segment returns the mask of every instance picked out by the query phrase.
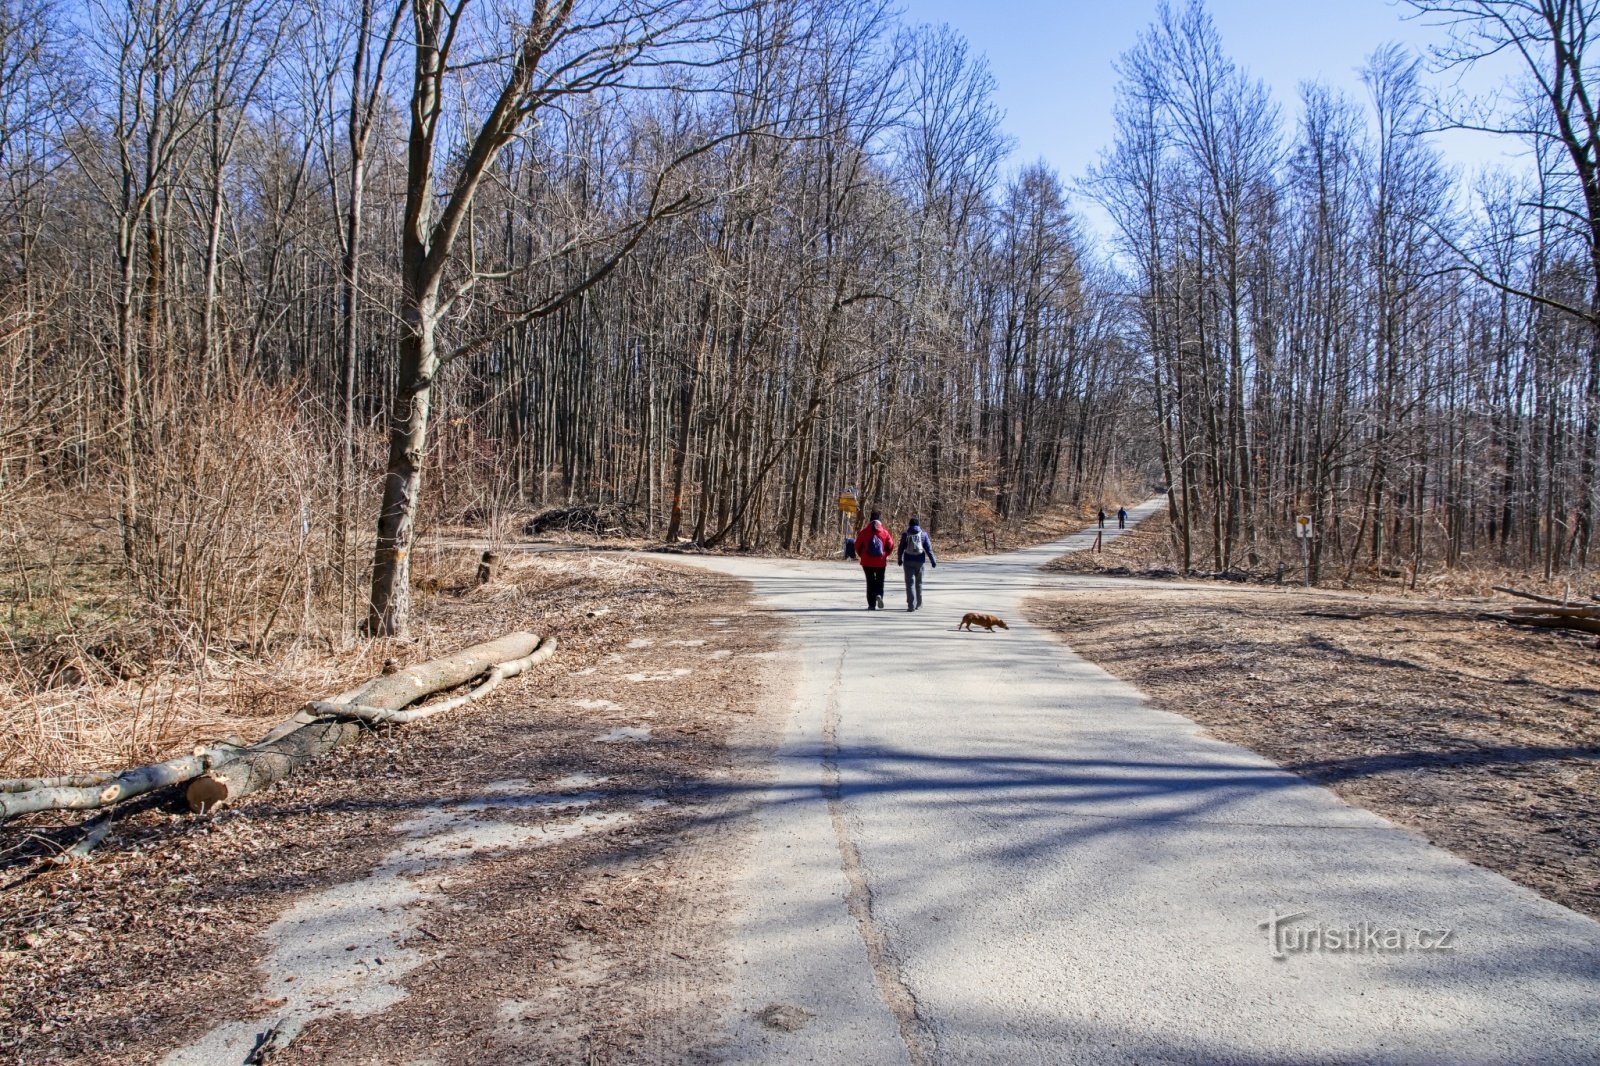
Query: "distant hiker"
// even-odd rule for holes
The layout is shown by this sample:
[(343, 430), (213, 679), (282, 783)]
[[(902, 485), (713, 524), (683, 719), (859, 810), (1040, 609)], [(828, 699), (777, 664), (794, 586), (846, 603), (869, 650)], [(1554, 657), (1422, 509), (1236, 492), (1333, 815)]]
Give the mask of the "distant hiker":
[(1124, 506), (1119, 508), (1117, 512), (1118, 528), (1122, 529), (1126, 528), (1127, 511)]
[(903, 569), (909, 613), (922, 607), (923, 568), (924, 562), (936, 568), (937, 564), (929, 537), (921, 528), (917, 517), (912, 517), (902, 537), (898, 553), (898, 562)]
[(1098, 522), (1099, 528), (1104, 529), (1107, 515), (1102, 507), (1098, 512)]
[(882, 521), (880, 512), (872, 511), (868, 524), (857, 533), (854, 543), (856, 553), (865, 574), (868, 610), (882, 609), (886, 567), (889, 554), (896, 549), (894, 539)]
[(856, 558), (855, 540), (853, 536), (846, 535), (843, 539), (843, 558), (846, 560), (851, 560)]

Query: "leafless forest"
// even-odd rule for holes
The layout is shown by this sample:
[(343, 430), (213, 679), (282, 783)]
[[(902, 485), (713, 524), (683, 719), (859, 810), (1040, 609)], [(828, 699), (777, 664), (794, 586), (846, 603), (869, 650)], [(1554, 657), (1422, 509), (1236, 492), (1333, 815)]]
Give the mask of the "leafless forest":
[[(1493, 102), (1438, 97), (1426, 61), (1375, 41), (1360, 97), (1309, 84), (1300, 101), (1280, 101), (1230, 60), (1202, 4), (1165, 9), (1119, 62), (1118, 136), (1089, 175), (1074, 183), (1039, 163), (1013, 168), (987, 65), (950, 29), (908, 26), (874, 0), (454, 0), (0, 0), (0, 553), (13, 693), (93, 680), (80, 652), (96, 626), (159, 634), (164, 654), (254, 656), (313, 636), (330, 644), (407, 632), (417, 531), (467, 524), (502, 538), (546, 505), (601, 504), (643, 537), (725, 548), (831, 550), (843, 486), (900, 517), (916, 510), (935, 533), (1017, 521), (1055, 503), (1168, 486), (1174, 561), (1183, 570), (1252, 569), (1293, 556), (1292, 515), (1315, 516), (1314, 578), (1487, 563), (1552, 577), (1591, 566), (1600, 396), (1600, 125), (1587, 75), (1591, 0), (1412, 0), (1439, 27), (1440, 61), (1521, 53), (1525, 77)], [(1536, 162), (1526, 172), (1458, 173), (1440, 159), (1427, 134), (1453, 122), (1503, 128)], [(1075, 202), (1108, 212), (1115, 235), (1097, 245)]]
[[(1368, 98), (1353, 101), (1314, 83), (1303, 87), (1295, 128), (1285, 129), (1276, 101), (1231, 62), (1201, 6), (1165, 11), (1122, 61), (1118, 139), (1088, 183), (1116, 220), (1131, 273), (1123, 332), (1140, 356), (1141, 385), (1153, 406), (1181, 568), (1253, 565), (1299, 510), (1314, 517), (1313, 575), (1349, 578), (1358, 567), (1454, 566), (1472, 554), (1545, 574), (1588, 566), (1594, 545), (1594, 477), (1600, 398), (1600, 129), (1586, 53), (1599, 5), (1583, 0), (1409, 0), (1411, 11), (1439, 27), (1438, 66), (1459, 68), (1496, 52), (1521, 57), (1524, 77), (1494, 100), (1437, 98), (1422, 87), (1422, 60), (1389, 46), (1374, 50), (1362, 74)], [(1534, 154), (1529, 173), (1453, 174), (1428, 144), (1427, 133), (1446, 125), (1505, 132)]]

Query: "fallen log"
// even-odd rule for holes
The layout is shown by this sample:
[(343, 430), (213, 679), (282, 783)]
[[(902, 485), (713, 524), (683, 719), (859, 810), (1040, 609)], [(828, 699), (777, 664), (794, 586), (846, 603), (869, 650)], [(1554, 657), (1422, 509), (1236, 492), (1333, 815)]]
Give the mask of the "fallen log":
[[(315, 702), (269, 733), (265, 739), (190, 781), (185, 799), (192, 812), (211, 811), (284, 779), (306, 762), (354, 740), (365, 725), (384, 723), (402, 724), (453, 709), (487, 694), (505, 677), (512, 676), (549, 657), (555, 651), (555, 640), (528, 633), (516, 633), (381, 676), (330, 701)], [(487, 674), (487, 679), (470, 693), (408, 712), (403, 709), (433, 693), (448, 690)]]
[(518, 632), (382, 676), (330, 702), (357, 703), (367, 706), (398, 710), (435, 693), (459, 686), (489, 672), (494, 666), (530, 656), (538, 649), (542, 638), (537, 634)]
[(0, 793), (0, 822), (21, 814), (47, 810), (79, 810), (105, 807), (165, 786), (182, 783), (204, 773), (215, 765), (232, 758), (242, 749), (235, 743), (225, 741), (218, 744), (198, 747), (192, 754), (110, 775), (101, 783), (85, 785), (48, 785), (24, 791)]
[(552, 657), (558, 645), (553, 637), (541, 642), (536, 650), (523, 658), (499, 664), (490, 669), (483, 682), (467, 693), (444, 701), (403, 709), (392, 709), (367, 703), (353, 703), (315, 702), (308, 705), (308, 710), (318, 715), (347, 717), (371, 724), (406, 724), (444, 713), (478, 700), (492, 692), (502, 680), (516, 676)]
[(1511, 607), (1512, 614), (1520, 616), (1540, 616), (1600, 619), (1600, 607), (1571, 606), (1516, 605)]
[[(557, 642), (527, 633), (516, 633), (404, 669), (392, 669), (387, 662), (383, 675), (326, 701), (308, 705), (248, 748), (240, 737), (198, 747), (189, 755), (121, 772), (104, 772), (0, 781), (0, 820), (45, 810), (84, 810), (105, 807), (169, 786), (190, 782), (188, 801), (192, 810), (207, 810), (281, 780), (305, 761), (354, 739), (364, 724), (403, 723), (439, 714), (484, 697), (506, 678), (515, 676), (553, 655)], [(449, 690), (481, 676), (484, 680), (467, 694), (409, 711), (403, 709), (433, 693)]]
[(1491, 590), (1540, 603), (1561, 607), (1572, 606), (1570, 597), (1566, 599), (1538, 594), (1503, 586), (1491, 586)]
[(114, 770), (97, 772), (37, 778), (24, 778), (0, 780), (0, 793), (11, 793), (31, 791), (35, 789), (69, 787), (91, 787), (104, 784), (117, 774)]
[(240, 756), (190, 780), (185, 797), (190, 811), (204, 813), (282, 780), (304, 763), (355, 739), (362, 725), (354, 720), (338, 719), (314, 721), (270, 742), (264, 742), (243, 750)]
[(1563, 629), (1600, 634), (1600, 619), (1565, 617), (1484, 614), (1480, 616), (1486, 619), (1502, 621), (1516, 625), (1540, 628)]

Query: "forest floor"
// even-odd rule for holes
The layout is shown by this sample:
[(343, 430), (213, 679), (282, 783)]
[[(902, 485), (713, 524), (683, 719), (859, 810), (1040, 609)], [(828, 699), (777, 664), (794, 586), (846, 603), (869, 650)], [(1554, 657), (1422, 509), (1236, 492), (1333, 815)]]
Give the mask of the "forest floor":
[(1593, 637), (1554, 631), (1529, 631), (1474, 617), (1481, 604), (1350, 593), (1187, 585), (1169, 589), (1130, 583), (1126, 588), (1055, 594), (1031, 602), (1030, 613), (1084, 657), (1143, 690), (1158, 706), (1190, 718), (1223, 740), (1243, 745), (1436, 843), (1582, 913), (1600, 918), (1600, 660)]
[[(463, 594), (420, 597), (418, 658), (516, 628), (557, 633), (562, 645), (552, 661), (464, 710), (399, 729), (378, 731), (269, 791), (213, 816), (191, 816), (172, 803), (125, 816), (87, 864), (59, 867), (0, 863), (0, 1062), (155, 1062), (174, 1048), (191, 1048), (172, 1062), (218, 1062), (281, 1022), (306, 1026), (274, 1063), (429, 1061), (447, 1046), (450, 1062), (670, 1060), (703, 1041), (717, 1011), (704, 999), (725, 963), (707, 930), (722, 920), (723, 866), (740, 845), (730, 826), (770, 740), (772, 693), (782, 688), (774, 624), (746, 613), (746, 588), (736, 580), (611, 555), (513, 557), (500, 582)], [(48, 822), (28, 818), (0, 828), (0, 847), (10, 857)], [(293, 710), (274, 698), (271, 714)]]

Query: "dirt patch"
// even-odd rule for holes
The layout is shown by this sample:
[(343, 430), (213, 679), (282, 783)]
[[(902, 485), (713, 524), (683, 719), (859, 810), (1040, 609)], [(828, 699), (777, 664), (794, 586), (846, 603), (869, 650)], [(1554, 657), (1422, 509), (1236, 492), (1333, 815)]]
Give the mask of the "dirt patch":
[[(669, 1057), (700, 1043), (715, 1011), (701, 1000), (724, 961), (714, 944), (734, 812), (753, 792), (751, 752), (765, 750), (777, 635), (764, 616), (745, 612), (745, 587), (731, 579), (613, 556), (513, 559), (503, 584), (426, 603), (426, 640), (410, 649), (415, 658), (517, 627), (557, 632), (563, 648), (551, 662), (466, 710), (403, 728), (377, 731), (279, 787), (211, 817), (187, 816), (169, 805), (124, 819), (91, 864), (29, 876), (17, 866), (0, 876), (0, 1062), (150, 1062), (235, 1022), (252, 1038), (283, 1022), (304, 1027), (274, 1062), (614, 1061)], [(341, 913), (350, 943), (305, 946), (324, 913)], [(49, 820), (0, 828), (0, 845), (14, 848)], [(730, 617), (740, 625), (711, 628), (708, 619)]]
[(1476, 605), (1428, 604), (1367, 595), (1131, 587), (1033, 600), (1028, 612), (1085, 657), (1148, 693), (1157, 704), (1205, 725), (1217, 737), (1246, 746), (1461, 855), (1581, 912), (1600, 918), (1600, 662), (1592, 639), (1551, 632), (1532, 633), (1474, 618)]

